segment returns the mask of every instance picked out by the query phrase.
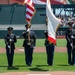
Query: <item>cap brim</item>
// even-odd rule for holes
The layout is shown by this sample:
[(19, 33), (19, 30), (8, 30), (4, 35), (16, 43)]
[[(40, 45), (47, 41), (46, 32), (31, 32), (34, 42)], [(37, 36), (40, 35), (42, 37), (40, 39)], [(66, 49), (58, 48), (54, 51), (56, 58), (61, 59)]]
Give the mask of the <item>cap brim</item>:
[(7, 30), (13, 30), (13, 28), (12, 27), (8, 27)]

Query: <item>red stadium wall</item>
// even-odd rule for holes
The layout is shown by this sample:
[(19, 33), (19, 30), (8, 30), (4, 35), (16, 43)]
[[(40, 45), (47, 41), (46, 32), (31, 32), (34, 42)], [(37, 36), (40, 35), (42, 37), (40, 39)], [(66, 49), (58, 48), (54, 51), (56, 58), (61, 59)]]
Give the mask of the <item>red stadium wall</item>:
[(0, 0), (0, 4), (11, 4), (16, 2), (12, 0)]
[(61, 36), (57, 36), (58, 39), (64, 39), (66, 37), (63, 35)]

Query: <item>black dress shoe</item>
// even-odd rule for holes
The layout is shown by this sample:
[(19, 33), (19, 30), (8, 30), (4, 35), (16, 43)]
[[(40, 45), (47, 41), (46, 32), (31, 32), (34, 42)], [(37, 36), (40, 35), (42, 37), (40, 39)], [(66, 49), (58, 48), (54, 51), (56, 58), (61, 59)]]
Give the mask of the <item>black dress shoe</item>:
[(8, 66), (7, 70), (8, 68), (8, 70), (12, 69), (12, 66)]
[(48, 64), (48, 66), (52, 66), (52, 64)]
[(70, 66), (74, 66), (74, 64), (70, 64)]
[(31, 64), (27, 64), (27, 66), (31, 66)]

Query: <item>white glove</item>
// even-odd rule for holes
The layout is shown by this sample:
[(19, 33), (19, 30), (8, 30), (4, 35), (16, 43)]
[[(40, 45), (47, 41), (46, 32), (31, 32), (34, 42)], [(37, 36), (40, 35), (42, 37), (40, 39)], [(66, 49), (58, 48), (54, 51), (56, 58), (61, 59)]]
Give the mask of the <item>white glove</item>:
[(9, 50), (10, 48), (10, 46), (8, 45)]
[(31, 31), (29, 30), (31, 29), (27, 29), (27, 32)]
[(11, 42), (12, 40), (13, 39), (8, 40)]
[(71, 47), (73, 47), (73, 45), (74, 44), (70, 43)]
[(73, 34), (71, 37), (72, 38), (74, 38)]
[(34, 48), (35, 50), (35, 45)]

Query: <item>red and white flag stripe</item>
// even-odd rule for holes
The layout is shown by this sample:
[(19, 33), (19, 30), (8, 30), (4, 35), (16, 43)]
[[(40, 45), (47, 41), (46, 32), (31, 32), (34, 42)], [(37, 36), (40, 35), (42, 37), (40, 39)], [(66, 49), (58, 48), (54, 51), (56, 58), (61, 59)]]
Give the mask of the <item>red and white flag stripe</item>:
[(34, 4), (33, 4), (32, 0), (25, 0), (24, 3), (26, 3), (26, 21), (30, 23), (31, 20), (35, 12)]
[(31, 6), (27, 4), (26, 9), (26, 21), (29, 22), (30, 22), (35, 12), (35, 9)]
[(26, 21), (30, 23), (31, 20), (35, 12), (34, 5), (32, 1), (33, 0), (12, 0), (14, 1), (21, 2), (19, 3), (26, 4)]

